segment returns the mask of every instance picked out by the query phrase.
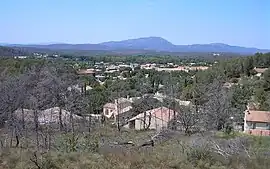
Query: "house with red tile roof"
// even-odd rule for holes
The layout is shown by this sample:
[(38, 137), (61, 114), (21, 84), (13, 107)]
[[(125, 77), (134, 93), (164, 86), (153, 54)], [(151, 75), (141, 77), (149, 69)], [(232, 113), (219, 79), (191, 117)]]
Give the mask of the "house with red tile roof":
[(168, 128), (169, 123), (178, 116), (178, 112), (175, 111), (165, 107), (160, 107), (150, 110), (149, 110), (144, 113), (139, 114), (129, 120), (127, 125), (123, 126), (132, 129), (138, 130), (149, 129), (153, 129), (159, 131), (163, 129), (164, 128)]
[(264, 111), (252, 110), (248, 109), (245, 111), (244, 124), (244, 133), (250, 134), (253, 135), (266, 136), (270, 136), (270, 112), (268, 111)]
[(114, 123), (115, 121), (116, 123), (118, 116), (121, 116), (126, 113), (130, 110), (132, 109), (132, 104), (133, 100), (128, 98), (119, 98), (114, 100), (114, 103), (106, 103), (103, 107), (103, 114), (106, 118), (110, 119), (114, 119)]
[(189, 70), (195, 71), (196, 70), (206, 70), (210, 67), (206, 66), (193, 66), (189, 67)]
[(81, 70), (77, 71), (77, 74), (80, 75), (91, 75), (95, 76), (95, 70), (93, 69), (79, 69)]
[(268, 70), (268, 68), (256, 68), (255, 66), (254, 70), (257, 74), (255, 76), (261, 77), (266, 70)]

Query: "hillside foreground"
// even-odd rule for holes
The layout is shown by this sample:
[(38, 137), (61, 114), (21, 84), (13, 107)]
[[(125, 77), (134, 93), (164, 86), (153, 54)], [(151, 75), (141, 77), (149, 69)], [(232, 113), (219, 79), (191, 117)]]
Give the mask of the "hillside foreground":
[[(98, 130), (79, 135), (61, 134), (55, 140), (55, 144), (51, 150), (39, 150), (24, 147), (16, 148), (0, 149), (0, 169), (26, 169), (30, 168), (51, 169), (65, 168), (70, 169), (89, 169), (93, 168), (108, 169), (123, 169), (127, 168), (142, 169), (158, 168), (167, 169), (207, 169), (205, 168), (218, 169), (228, 168), (237, 169), (243, 168), (248, 169), (268, 169), (270, 165), (269, 158), (269, 152), (270, 139), (267, 137), (254, 137), (242, 135), (236, 133), (228, 135), (221, 133), (217, 134), (205, 133), (197, 134), (189, 136), (173, 131), (164, 131), (159, 133), (154, 146), (145, 144), (155, 133), (154, 131), (131, 131), (127, 130), (119, 132), (114, 128), (104, 127)], [(131, 141), (133, 144), (124, 144)]]

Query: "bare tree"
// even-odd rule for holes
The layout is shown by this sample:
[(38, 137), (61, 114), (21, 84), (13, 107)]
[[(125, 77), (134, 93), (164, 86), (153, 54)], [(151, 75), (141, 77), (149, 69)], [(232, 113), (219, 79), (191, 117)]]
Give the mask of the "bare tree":
[[(16, 146), (19, 146), (20, 140), (20, 134), (21, 126), (15, 114), (15, 110), (16, 110), (22, 106), (25, 95), (25, 90), (23, 82), (24, 82), (21, 77), (14, 77), (9, 79), (3, 83), (2, 84), (0, 88), (1, 95), (0, 98), (0, 115), (2, 122), (1, 121), (2, 125), (6, 120), (8, 129), (10, 132), (10, 146), (12, 146), (13, 138), (13, 136), (15, 136), (16, 142)], [(17, 94), (21, 93), (20, 94), (20, 95)]]
[[(79, 92), (75, 90), (71, 90), (71, 91), (67, 93), (67, 103), (65, 108), (70, 112), (69, 123), (70, 123), (71, 131), (74, 132), (75, 132), (75, 124), (76, 122), (74, 118), (74, 115), (78, 115), (83, 116), (88, 115), (87, 108), (88, 105), (87, 104), (86, 98)], [(91, 124), (88, 124), (88, 130), (90, 133), (90, 130)]]
[(180, 106), (178, 110), (179, 113), (176, 119), (177, 119), (177, 124), (185, 133), (185, 134), (189, 135), (193, 133), (198, 132), (201, 130), (202, 130), (202, 125), (203, 123), (202, 118), (203, 120), (202, 112), (196, 110), (195, 106), (191, 106), (187, 107), (183, 106)]
[(147, 113), (147, 111), (152, 109), (160, 107), (163, 104), (160, 101), (150, 96), (146, 96), (136, 101), (132, 104), (132, 108), (133, 107), (131, 111), (132, 111), (132, 116), (136, 116), (136, 115), (144, 113), (143, 114), (143, 120), (142, 118), (143, 125), (143, 129), (149, 129), (149, 128), (151, 125), (152, 118), (154, 118), (150, 112)]
[(207, 92), (205, 96), (207, 97), (207, 101), (203, 106), (204, 112), (206, 116), (205, 121), (206, 127), (209, 129), (213, 129), (220, 130), (224, 128), (226, 123), (231, 118), (229, 117), (233, 116), (234, 110), (231, 105), (230, 98), (228, 94), (224, 88), (223, 89), (223, 85), (220, 81), (216, 80), (211, 84), (207, 87)]

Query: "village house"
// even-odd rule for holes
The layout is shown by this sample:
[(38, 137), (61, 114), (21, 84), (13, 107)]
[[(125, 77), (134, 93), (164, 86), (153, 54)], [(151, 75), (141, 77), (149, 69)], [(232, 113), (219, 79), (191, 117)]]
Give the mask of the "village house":
[(114, 114), (116, 110), (116, 105), (113, 103), (106, 103), (103, 107), (103, 115), (107, 118), (111, 118)]
[(223, 87), (229, 89), (234, 85), (236, 84), (229, 82), (225, 82), (223, 85)]
[(78, 71), (77, 72), (78, 75), (91, 76), (95, 76), (95, 70), (93, 69), (81, 69)]
[(85, 91), (83, 90), (88, 91), (93, 89), (91, 86), (87, 85), (85, 87), (85, 88), (81, 86), (78, 84), (70, 86), (66, 89), (69, 91), (76, 90), (82, 93), (83, 92)]
[[(48, 124), (58, 124), (59, 122), (59, 116), (60, 108), (58, 107), (55, 107), (40, 111), (37, 111), (37, 119), (38, 123), (43, 125)], [(34, 114), (34, 110), (26, 109), (19, 109), (15, 111), (15, 116), (18, 120), (22, 120), (26, 122), (34, 122), (35, 120)], [(62, 123), (64, 124), (68, 124), (70, 123), (70, 119), (72, 116), (73, 120), (78, 120), (82, 119), (82, 117), (75, 114), (71, 114), (71, 113), (63, 109), (61, 111)]]
[(190, 66), (192, 67), (188, 66), (177, 66), (179, 67), (169, 68), (154, 68), (158, 71), (164, 71), (168, 72), (175, 71), (184, 71), (186, 72), (200, 70), (206, 70), (210, 67), (206, 66)]
[(133, 99), (131, 98), (119, 98), (114, 100), (114, 103), (106, 103), (103, 107), (103, 114), (106, 118), (115, 120), (113, 121), (116, 122), (117, 122), (118, 118), (121, 118), (122, 121), (122, 116), (130, 110), (132, 109), (132, 105)]
[(163, 94), (159, 92), (156, 92), (153, 97), (154, 98), (160, 101), (161, 102), (165, 101), (164, 100), (164, 99), (169, 98), (173, 99), (181, 106), (190, 106), (191, 105), (191, 101), (187, 101), (174, 98), (171, 97)]
[(210, 67), (206, 66), (192, 66), (187, 68), (192, 71), (201, 70), (206, 70)]
[(123, 64), (118, 65), (119, 68), (131, 68), (131, 65)]
[(254, 70), (257, 74), (254, 76), (261, 77), (263, 74), (268, 68), (259, 68), (255, 67)]
[(161, 68), (156, 68), (157, 71), (164, 71), (168, 72), (175, 71), (187, 71), (185, 72), (189, 71), (185, 68), (187, 67), (181, 66), (177, 66), (179, 67), (169, 68), (163, 68), (159, 67)]
[(155, 63), (151, 64), (152, 63), (148, 63), (146, 64), (140, 65), (140, 68), (143, 69), (155, 69), (156, 68), (156, 64)]
[(119, 66), (113, 65), (109, 65), (106, 69), (105, 73), (112, 73), (120, 71), (119, 70)]
[(245, 133), (253, 135), (266, 136), (270, 136), (270, 112), (268, 111), (260, 111), (251, 109), (248, 107), (249, 108), (245, 111), (244, 122), (244, 133)]
[(170, 123), (178, 114), (178, 112), (175, 112), (175, 111), (165, 107), (161, 107), (150, 110), (149, 110), (144, 113), (139, 114), (129, 120), (128, 121), (128, 125), (127, 123), (124, 127), (131, 129), (140, 130), (146, 129), (151, 129), (159, 131), (165, 128), (168, 128)]

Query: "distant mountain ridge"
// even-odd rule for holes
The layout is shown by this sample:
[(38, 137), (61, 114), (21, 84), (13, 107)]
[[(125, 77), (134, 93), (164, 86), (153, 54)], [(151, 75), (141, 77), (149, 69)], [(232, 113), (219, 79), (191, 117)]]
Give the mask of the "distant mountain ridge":
[(54, 44), (44, 44), (46, 45), (40, 44), (29, 45), (15, 44), (9, 44), (4, 46), (21, 47), (26, 47), (46, 49), (55, 50), (91, 50), (108, 51), (129, 50), (136, 51), (136, 50), (143, 51), (141, 50), (160, 52), (217, 52), (230, 53), (249, 54), (253, 54), (259, 52), (263, 53), (270, 52), (270, 49), (264, 49), (250, 48), (238, 46), (232, 46), (227, 44), (219, 43), (202, 44), (182, 45), (176, 45), (160, 37), (142, 37), (144, 38), (131, 39), (119, 41), (112, 41), (95, 44), (68, 44), (64, 43)]

